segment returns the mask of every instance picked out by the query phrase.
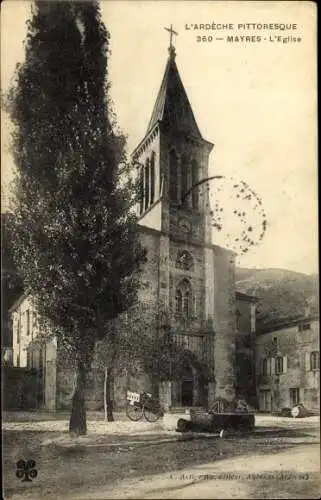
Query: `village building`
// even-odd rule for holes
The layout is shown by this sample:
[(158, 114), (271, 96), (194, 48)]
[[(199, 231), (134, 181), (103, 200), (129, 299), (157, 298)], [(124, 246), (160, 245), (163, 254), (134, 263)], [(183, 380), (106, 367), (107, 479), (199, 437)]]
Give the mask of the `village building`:
[(255, 352), (257, 380), (257, 388), (259, 399), (259, 409), (266, 412), (279, 411), (285, 408), (291, 408), (299, 403), (303, 404), (308, 411), (319, 413), (320, 405), (320, 356), (319, 333), (319, 317), (308, 315), (295, 321), (285, 323), (270, 331), (257, 336)]

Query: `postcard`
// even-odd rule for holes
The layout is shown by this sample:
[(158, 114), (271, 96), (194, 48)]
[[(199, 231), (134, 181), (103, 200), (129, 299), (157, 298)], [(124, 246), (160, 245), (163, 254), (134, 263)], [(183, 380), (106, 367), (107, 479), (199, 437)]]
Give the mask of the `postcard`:
[(227, 1), (149, 0), (54, 1), (4, 0), (1, 13), (1, 75), (3, 103), (1, 111), (2, 285), (5, 298), (2, 309), (2, 438), (4, 499), (208, 498), (320, 498), (320, 363), (318, 286), (317, 151), (317, 94), (316, 3), (301, 1)]

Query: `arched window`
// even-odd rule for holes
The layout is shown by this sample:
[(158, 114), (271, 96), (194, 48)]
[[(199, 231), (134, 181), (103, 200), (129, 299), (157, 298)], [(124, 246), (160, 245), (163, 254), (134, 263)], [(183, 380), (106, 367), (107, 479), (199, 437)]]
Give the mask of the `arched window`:
[(182, 251), (177, 254), (176, 264), (176, 268), (177, 267), (181, 269), (188, 270), (192, 269), (194, 264), (193, 259), (193, 258), (189, 252), (185, 250)]
[(140, 168), (139, 177), (139, 213), (142, 214), (144, 210), (144, 168), (142, 167)]
[(182, 309), (182, 305), (183, 299), (181, 290), (179, 288), (176, 290), (175, 303), (175, 307), (176, 313), (181, 313)]
[(187, 198), (186, 200), (185, 196), (188, 190), (188, 161), (187, 156), (183, 154), (181, 158), (181, 199), (182, 203), (186, 204), (187, 202)]
[(178, 163), (177, 156), (175, 150), (171, 150), (169, 156), (170, 178), (170, 201), (177, 202), (178, 194), (178, 181), (177, 183), (178, 175)]
[[(195, 186), (198, 182), (198, 165), (196, 161), (197, 160), (192, 160), (192, 186)], [(198, 187), (192, 189), (192, 206), (194, 209), (198, 209), (199, 201), (199, 192)]]
[(150, 168), (150, 179), (151, 185), (150, 200), (150, 204), (153, 204), (154, 202), (155, 190), (155, 153), (153, 152), (151, 157)]
[(262, 374), (263, 376), (267, 376), (268, 372), (268, 361), (265, 357), (262, 362)]
[(183, 312), (185, 316), (189, 316), (191, 312), (191, 295), (189, 290), (187, 290), (184, 295), (183, 298)]
[(149, 196), (150, 178), (150, 173), (149, 169), (150, 165), (150, 161), (148, 157), (146, 160), (145, 167), (145, 210), (148, 208), (150, 199)]
[(187, 279), (183, 279), (179, 285), (176, 290), (175, 301), (175, 307), (176, 313), (181, 314), (188, 317), (192, 314), (192, 291), (190, 283)]

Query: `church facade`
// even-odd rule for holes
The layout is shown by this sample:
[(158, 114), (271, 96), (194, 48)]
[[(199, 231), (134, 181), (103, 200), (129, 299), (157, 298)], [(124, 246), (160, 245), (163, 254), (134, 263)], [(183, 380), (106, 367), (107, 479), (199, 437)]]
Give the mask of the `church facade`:
[[(140, 180), (140, 202), (137, 209), (142, 243), (147, 249), (147, 262), (143, 270), (142, 279), (146, 285), (140, 292), (140, 301), (151, 303), (149, 308), (157, 313), (161, 306), (166, 312), (170, 334), (174, 343), (184, 349), (186, 353), (182, 360), (184, 374), (180, 380), (169, 380), (161, 383), (159, 388), (160, 396), (165, 407), (182, 406), (209, 406), (217, 396), (233, 399), (235, 383), (235, 346), (236, 342), (234, 253), (212, 244), (211, 213), (208, 188), (202, 181), (208, 177), (208, 163), (213, 144), (202, 137), (177, 68), (175, 49), (171, 46), (162, 82), (145, 135), (133, 152), (132, 160)], [(192, 362), (196, 358), (199, 363)]]

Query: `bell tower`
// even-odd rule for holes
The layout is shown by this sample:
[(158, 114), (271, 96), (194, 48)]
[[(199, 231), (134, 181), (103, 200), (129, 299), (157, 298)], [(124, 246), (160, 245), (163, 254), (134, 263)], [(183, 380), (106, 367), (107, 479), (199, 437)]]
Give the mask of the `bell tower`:
[(213, 144), (202, 138), (176, 64), (176, 53), (172, 41), (173, 36), (178, 34), (171, 28), (165, 28), (170, 34), (169, 54), (161, 84), (148, 125), (146, 133), (143, 139), (134, 151), (132, 157), (135, 164), (140, 181), (140, 202), (138, 208), (139, 222), (144, 225), (160, 231), (203, 242), (211, 243), (209, 195), (205, 183), (197, 187), (198, 182), (208, 176), (208, 160)]
[(171, 28), (166, 28), (170, 35), (169, 53), (162, 81), (144, 137), (133, 152), (132, 160), (140, 181), (140, 201), (137, 208), (138, 222), (141, 227), (141, 236), (150, 253), (144, 276), (149, 288), (141, 292), (150, 304), (150, 310), (164, 308), (172, 340), (186, 355), (186, 365), (181, 366), (181, 380), (173, 378), (162, 385), (162, 390), (168, 405), (203, 405), (206, 399), (210, 405), (217, 396), (232, 398), (234, 393), (233, 356), (235, 340), (234, 310), (235, 296), (233, 256), (231, 252), (212, 244), (211, 211), (207, 179), (209, 157), (214, 145), (203, 138), (196, 121), (176, 64), (176, 54), (172, 40), (176, 32)]

